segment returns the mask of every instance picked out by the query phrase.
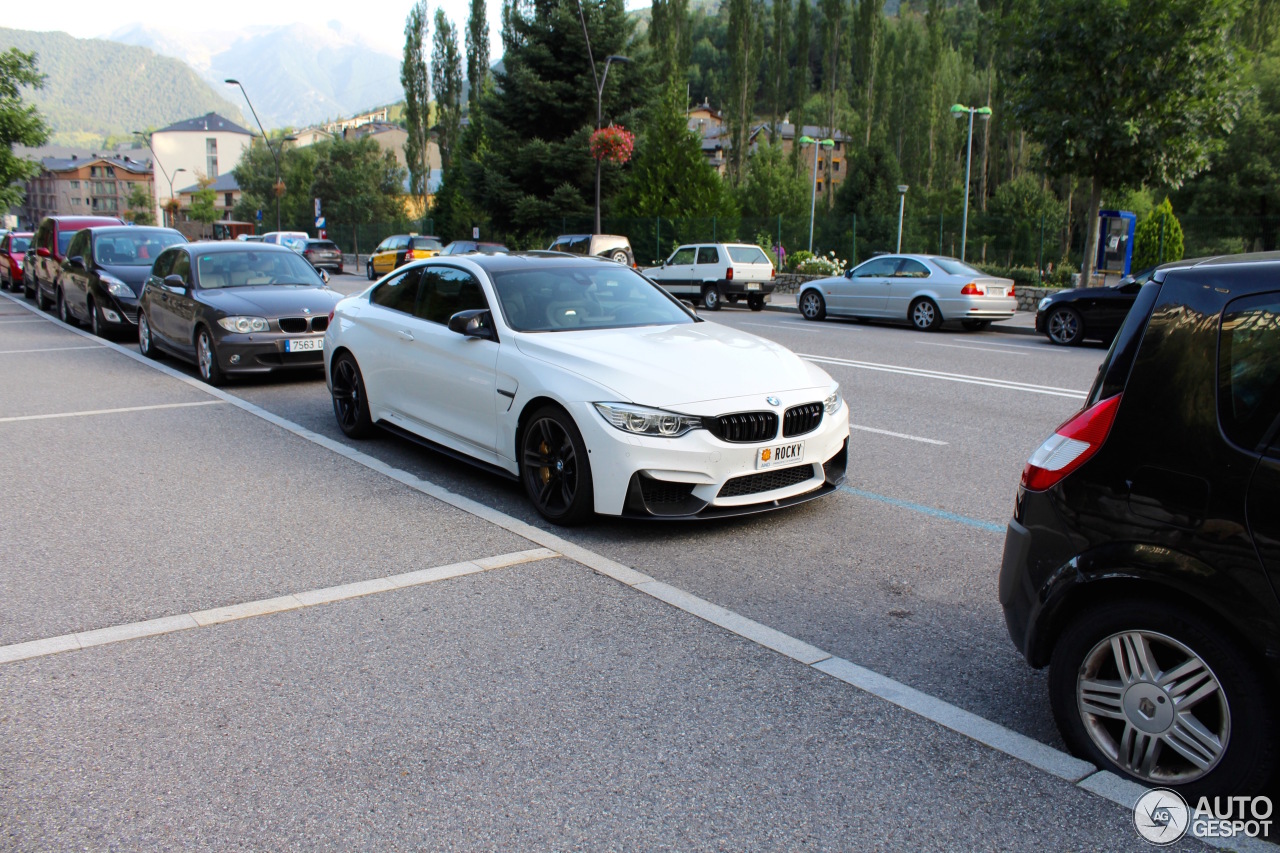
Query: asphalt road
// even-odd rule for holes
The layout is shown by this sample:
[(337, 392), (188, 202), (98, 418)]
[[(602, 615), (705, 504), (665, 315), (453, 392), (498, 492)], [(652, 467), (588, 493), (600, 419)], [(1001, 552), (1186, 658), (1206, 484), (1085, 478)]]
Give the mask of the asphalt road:
[[(318, 435), (299, 435), (0, 298), (0, 465), (8, 510), (0, 516), (0, 658), (12, 645), (168, 617), (184, 622), (140, 638), (0, 664), (0, 849), (109, 849), (1141, 849), (1130, 810), (619, 583), (572, 555), (530, 554), (542, 524), (515, 485), (386, 435), (357, 445), (368, 465), (321, 445), (351, 446), (337, 429), (321, 375), (234, 382), (228, 392)], [(840, 381), (854, 413), (848, 491), (787, 512), (714, 524), (670, 525), (608, 521), (558, 535), (603, 557), (1053, 746), (1042, 675), (1028, 670), (1009, 643), (994, 595), (1004, 524), (1025, 456), (1080, 404), (1103, 350), (1057, 350), (1035, 338), (803, 321), (795, 315), (728, 309), (711, 319), (772, 338), (816, 358)], [(517, 519), (501, 526), (409, 487), (415, 476)], [(308, 591), (441, 567), (444, 579), (306, 595)], [(514, 553), (500, 569), (466, 562)], [(366, 282), (342, 275), (333, 284), (348, 293)], [(238, 617), (206, 612), (252, 602)]]

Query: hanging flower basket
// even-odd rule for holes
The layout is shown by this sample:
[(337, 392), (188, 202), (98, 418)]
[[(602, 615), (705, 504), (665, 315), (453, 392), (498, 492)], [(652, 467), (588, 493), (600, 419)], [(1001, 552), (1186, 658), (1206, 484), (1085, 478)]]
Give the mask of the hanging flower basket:
[(622, 164), (628, 161), (632, 155), (634, 146), (635, 136), (622, 126), (610, 125), (592, 133), (590, 139), (590, 151), (592, 156), (598, 160)]

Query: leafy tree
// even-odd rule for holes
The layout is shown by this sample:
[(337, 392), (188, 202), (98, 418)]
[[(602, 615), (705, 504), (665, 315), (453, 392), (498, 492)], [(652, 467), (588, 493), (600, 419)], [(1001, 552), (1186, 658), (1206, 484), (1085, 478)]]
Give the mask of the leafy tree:
[(209, 186), (213, 183), (212, 179), (206, 177), (198, 179), (199, 188), (192, 196), (192, 203), (188, 213), (192, 220), (208, 225), (216, 221), (220, 216), (215, 208), (216, 192)]
[(409, 173), (410, 191), (421, 198), (425, 207), (428, 180), (430, 171), (428, 154), (429, 103), (431, 92), (425, 49), (427, 25), (427, 5), (425, 0), (418, 0), (412, 7), (406, 20), (404, 53), (401, 69), (401, 81), (405, 95), (404, 117), (407, 136), (404, 147)]
[[(1104, 188), (1153, 182), (1175, 187), (1207, 166), (1216, 142), (1232, 127), (1237, 101), (1235, 57), (1225, 34), (1233, 18), (1234, 0), (1047, 0), (1034, 4), (1025, 3), (1011, 18), (1004, 57), (1012, 116), (1040, 147), (1041, 158), (1050, 174), (1084, 176), (1090, 183), (1082, 277), (1087, 282), (1097, 251), (1099, 205)], [(1088, 47), (1088, 62), (1066, 46)]]
[(337, 139), (324, 141), (308, 148), (317, 149), (311, 195), (320, 199), (332, 222), (330, 229), (336, 229), (340, 225), (352, 226), (400, 220), (404, 215), (402, 187), (406, 172), (390, 151), (383, 151), (376, 141), (366, 136), (355, 140)]
[(470, 0), (470, 10), (465, 41), (467, 82), (469, 86), (468, 101), (468, 111), (473, 117), (476, 113), (479, 101), (488, 79), (489, 65), (489, 33), (485, 0)]
[(789, 54), (791, 45), (791, 11), (790, 0), (772, 0), (773, 26), (769, 51), (768, 72), (768, 94), (770, 110), (770, 139), (774, 140), (780, 118), (785, 115), (792, 96), (790, 89), (792, 68)]
[(773, 218), (777, 216), (790, 217), (807, 217), (810, 197), (810, 183), (797, 169), (797, 163), (785, 155), (779, 143), (759, 145), (751, 156), (749, 169), (745, 180), (738, 188), (737, 197), (740, 208), (754, 217)]
[(871, 143), (873, 116), (876, 108), (877, 74), (883, 39), (883, 21), (880, 4), (874, 0), (858, 0), (857, 15), (853, 53), (853, 78), (856, 97), (865, 125), (865, 143)]
[(618, 212), (631, 216), (700, 217), (724, 216), (733, 214), (733, 203), (724, 181), (708, 163), (702, 153), (698, 135), (688, 130), (683, 105), (685, 91), (677, 85), (668, 85), (661, 101), (648, 111), (626, 183), (617, 199)]
[(132, 182), (126, 204), (128, 209), (125, 215), (134, 224), (143, 226), (155, 224), (155, 218), (152, 211), (155, 201), (145, 185), (140, 182)]
[(730, 178), (736, 185), (744, 177), (748, 143), (755, 104), (755, 96), (758, 83), (760, 52), (758, 44), (760, 11), (751, 0), (728, 0), (729, 14), (729, 30), (728, 51), (731, 61), (728, 96), (725, 107), (726, 122), (729, 132), (728, 169)]
[[(254, 221), (258, 210), (263, 210), (263, 223), (271, 230), (275, 229), (275, 213), (278, 202), (280, 210), (280, 224), (283, 229), (310, 231), (314, 226), (314, 212), (310, 188), (314, 180), (316, 164), (326, 142), (315, 145), (285, 149), (279, 152), (281, 181), (287, 189), (283, 195), (277, 196), (275, 188), (276, 176), (274, 159), (265, 145), (255, 144), (243, 153), (233, 173), (242, 192), (242, 199), (233, 211), (233, 216), (240, 220)], [(278, 150), (281, 140), (271, 142)]]
[[(898, 194), (896, 188), (901, 181), (898, 161), (886, 143), (880, 140), (873, 140), (869, 146), (853, 149), (846, 158), (848, 173), (834, 195), (834, 212), (847, 216), (851, 214), (858, 216), (858, 245), (873, 250), (891, 250), (896, 243)], [(865, 256), (870, 253), (864, 250), (861, 255)]]
[(22, 183), (39, 172), (39, 164), (16, 157), (12, 150), (14, 144), (35, 147), (44, 143), (48, 136), (48, 128), (35, 106), (24, 104), (22, 87), (41, 88), (45, 79), (37, 70), (36, 54), (10, 49), (0, 55), (0, 210), (6, 210), (19, 204), (25, 195)]
[(691, 25), (688, 0), (653, 0), (648, 38), (656, 66), (657, 78), (661, 84), (683, 85), (686, 81), (692, 49), (691, 34)]
[(1184, 255), (1184, 236), (1180, 223), (1174, 214), (1170, 200), (1166, 197), (1136, 228), (1134, 249), (1131, 268), (1136, 272), (1163, 263), (1181, 260)]
[(431, 88), (435, 99), (437, 114), (437, 136), (443, 169), (447, 169), (460, 135), (462, 83), (462, 73), (456, 31), (441, 7), (436, 11), (431, 62)]
[[(812, 15), (811, 0), (797, 0), (795, 31), (796, 58), (792, 80), (794, 91), (792, 98), (792, 107), (797, 110), (808, 101), (812, 88), (811, 48), (812, 30)], [(796, 125), (802, 124), (798, 116), (793, 119)]]

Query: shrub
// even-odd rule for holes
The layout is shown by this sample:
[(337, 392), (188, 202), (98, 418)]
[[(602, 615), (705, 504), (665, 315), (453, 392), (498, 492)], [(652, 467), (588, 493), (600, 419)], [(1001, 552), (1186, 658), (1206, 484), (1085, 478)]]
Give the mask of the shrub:
[(806, 250), (799, 250), (791, 253), (786, 256), (786, 266), (789, 271), (798, 272), (800, 265), (815, 257), (812, 253)]
[(846, 269), (847, 263), (835, 256), (834, 252), (829, 252), (827, 256), (811, 256), (796, 264), (795, 271), (802, 274), (833, 276), (842, 275)]
[(1158, 264), (1181, 260), (1184, 254), (1184, 235), (1178, 219), (1174, 216), (1170, 200), (1167, 196), (1136, 228), (1134, 249), (1131, 268), (1135, 273)]

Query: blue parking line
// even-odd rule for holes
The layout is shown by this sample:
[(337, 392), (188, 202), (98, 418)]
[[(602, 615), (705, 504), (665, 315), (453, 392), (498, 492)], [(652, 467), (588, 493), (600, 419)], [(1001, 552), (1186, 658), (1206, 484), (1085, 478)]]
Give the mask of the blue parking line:
[(955, 522), (981, 530), (996, 533), (1004, 533), (1007, 528), (1003, 525), (999, 525), (974, 519), (954, 513), (846, 486), (839, 486), (840, 490), (855, 496), (910, 510), (941, 519)]

